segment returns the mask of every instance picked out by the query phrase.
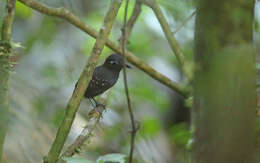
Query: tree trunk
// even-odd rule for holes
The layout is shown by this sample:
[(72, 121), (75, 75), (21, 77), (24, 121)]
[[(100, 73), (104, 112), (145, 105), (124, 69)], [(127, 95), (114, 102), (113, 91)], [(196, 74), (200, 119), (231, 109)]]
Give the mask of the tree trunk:
[(255, 58), (252, 41), (253, 31), (253, 24), (254, 4), (254, 0), (220, 0), (216, 1), (208, 0), (198, 0), (197, 13), (195, 29), (195, 68), (194, 91), (194, 104), (192, 116), (194, 129), (194, 141), (192, 155), (192, 159), (194, 163), (251, 163), (255, 162), (255, 158), (254, 146), (256, 138), (255, 132), (256, 118)]

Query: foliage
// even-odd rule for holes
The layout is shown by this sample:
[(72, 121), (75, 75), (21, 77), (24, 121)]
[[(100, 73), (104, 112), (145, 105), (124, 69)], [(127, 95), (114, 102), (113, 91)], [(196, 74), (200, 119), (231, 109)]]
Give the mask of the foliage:
[[(117, 163), (124, 163), (126, 162), (125, 157), (126, 159), (126, 155), (118, 153), (110, 153), (112, 154), (107, 154), (99, 157), (96, 161), (96, 163), (106, 163), (110, 162)], [(84, 159), (86, 158), (78, 157), (70, 157), (68, 158), (64, 158), (64, 160), (68, 163), (94, 163), (94, 162)]]
[(64, 160), (68, 163), (94, 163), (90, 161), (85, 159), (86, 158), (75, 157), (72, 157), (68, 158), (64, 158)]
[(177, 145), (182, 148), (185, 148), (186, 150), (190, 150), (189, 142), (191, 139), (192, 135), (190, 131), (188, 129), (186, 124), (182, 123), (178, 124), (177, 124), (171, 127), (169, 133), (170, 131), (172, 141)]
[(113, 162), (120, 163), (124, 163), (126, 162), (125, 157), (126, 159), (126, 155), (117, 153), (112, 153), (114, 154), (109, 154), (102, 156), (100, 156), (96, 162), (96, 163), (100, 163)]

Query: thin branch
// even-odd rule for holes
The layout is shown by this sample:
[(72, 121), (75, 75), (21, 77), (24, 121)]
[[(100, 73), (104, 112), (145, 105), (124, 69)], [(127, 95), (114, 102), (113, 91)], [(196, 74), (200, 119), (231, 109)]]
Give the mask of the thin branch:
[[(140, 0), (136, 0), (135, 3), (135, 5), (131, 16), (127, 22), (126, 27), (126, 40), (128, 40), (128, 38), (130, 35), (132, 31), (133, 27), (139, 16), (141, 12), (141, 10), (142, 2)], [(124, 35), (122, 35), (119, 40), (120, 43), (122, 39), (122, 37)]]
[(180, 64), (182, 69), (186, 76), (189, 81), (193, 80), (192, 79), (192, 73), (190, 69), (190, 66), (185, 59), (185, 57), (181, 49), (179, 44), (175, 38), (165, 17), (163, 14), (161, 9), (156, 0), (142, 0), (142, 2), (151, 8), (155, 14), (161, 26), (171, 48)]
[[(73, 144), (70, 145), (61, 156), (61, 159), (65, 157), (70, 157), (72, 156), (79, 151), (84, 143), (88, 140), (89, 140), (96, 126), (99, 122), (104, 110), (105, 110), (105, 107), (101, 105), (99, 105), (91, 111), (88, 116), (87, 125), (76, 139)], [(109, 92), (107, 92), (101, 96), (100, 103), (104, 104), (104, 106), (107, 102), (107, 99)]]
[(129, 159), (129, 163), (132, 163), (133, 157), (134, 148), (135, 142), (135, 138), (137, 130), (135, 123), (135, 120), (133, 112), (131, 105), (131, 102), (128, 88), (127, 77), (126, 71), (125, 56), (125, 47), (128, 37), (128, 36), (126, 32), (127, 24), (127, 12), (129, 1), (130, 0), (126, 0), (125, 11), (124, 15), (124, 19), (122, 31), (122, 51), (124, 59), (123, 73), (124, 79), (124, 84), (127, 101), (129, 114), (131, 122), (132, 129), (131, 134), (130, 150)]
[(11, 66), (9, 59), (11, 52), (12, 54), (11, 39), (11, 34), (14, 17), (15, 9), (15, 0), (7, 0), (6, 2), (6, 6), (4, 15), (3, 22), (1, 29), (0, 53), (0, 162), (2, 162), (3, 148), (4, 141), (5, 139), (8, 126), (9, 108), (9, 87), (8, 82), (10, 70), (10, 66)]
[(133, 27), (139, 16), (141, 12), (141, 8), (142, 4), (140, 0), (136, 0), (134, 8), (131, 16), (126, 25), (126, 40), (128, 40), (128, 38), (130, 35), (132, 31)]
[[(98, 34), (96, 30), (86, 24), (82, 21), (76, 16), (71, 13), (67, 10), (63, 8), (57, 8), (49, 7), (45, 5), (34, 0), (19, 0), (19, 1), (27, 6), (40, 12), (47, 15), (52, 16), (58, 17), (67, 21), (78, 28), (95, 38), (97, 38)], [(138, 58), (132, 53), (128, 51), (126, 51), (125, 55), (128, 61), (153, 78), (158, 81), (175, 91), (186, 97), (189, 95), (190, 91), (185, 85), (174, 82), (164, 75), (160, 73), (147, 64), (142, 61)], [(122, 55), (122, 51), (120, 46), (119, 46), (114, 42), (108, 39), (107, 38), (106, 46), (107, 46), (111, 49), (117, 53)]]
[(94, 70), (100, 55), (104, 47), (106, 40), (107, 40), (114, 22), (120, 6), (121, 4), (121, 0), (113, 0), (110, 5), (109, 9), (104, 19), (103, 25), (100, 29), (99, 33), (94, 46), (92, 50), (91, 55), (80, 77), (77, 85), (67, 105), (66, 110), (65, 116), (62, 123), (59, 128), (55, 139), (49, 152), (47, 157), (45, 157), (44, 162), (49, 163), (56, 163), (63, 147), (72, 125), (74, 119), (82, 98), (83, 98), (84, 93), (91, 79)]
[(180, 26), (179, 26), (174, 30), (173, 34), (176, 34), (179, 30), (185, 26), (187, 22), (195, 16), (196, 12), (195, 10), (190, 16), (183, 20), (183, 21)]

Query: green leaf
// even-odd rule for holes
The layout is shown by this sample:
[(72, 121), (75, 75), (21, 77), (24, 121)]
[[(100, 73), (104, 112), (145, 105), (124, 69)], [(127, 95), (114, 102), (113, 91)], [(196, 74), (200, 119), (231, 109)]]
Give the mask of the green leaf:
[(185, 123), (179, 123), (181, 124), (177, 124), (171, 127), (170, 132), (171, 139), (175, 142), (176, 145), (185, 149), (189, 150), (190, 146), (190, 142), (192, 135), (190, 131), (188, 129)]
[(32, 10), (33, 9), (29, 8), (20, 2), (18, 0), (16, 3), (16, 10), (15, 8), (16, 15), (25, 19), (28, 19), (32, 14)]
[(142, 127), (141, 134), (144, 135), (155, 135), (159, 133), (161, 126), (159, 120), (155, 118), (151, 117), (145, 117), (142, 123)]
[(62, 159), (66, 161), (66, 163), (92, 163), (92, 162), (83, 158), (77, 157), (66, 157), (68, 158), (64, 158)]
[(193, 96), (190, 97), (185, 100), (185, 106), (189, 108), (191, 108), (193, 104)]
[(124, 154), (117, 153), (113, 153), (111, 154), (107, 154), (103, 156), (100, 156), (96, 162), (97, 163), (104, 163), (108, 162), (119, 163), (124, 163), (126, 162), (125, 157), (126, 159), (126, 155)]
[(256, 69), (259, 70), (260, 70), (260, 62), (256, 62)]
[(19, 42), (11, 42), (12, 49), (13, 48), (20, 48), (25, 49), (24, 45), (23, 47), (22, 44)]

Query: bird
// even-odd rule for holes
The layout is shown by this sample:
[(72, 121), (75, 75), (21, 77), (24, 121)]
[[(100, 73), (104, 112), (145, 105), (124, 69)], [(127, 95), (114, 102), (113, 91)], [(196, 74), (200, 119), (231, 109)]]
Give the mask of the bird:
[[(93, 99), (95, 103), (96, 106), (100, 105), (95, 99), (94, 97), (99, 95), (103, 93), (115, 85), (119, 77), (120, 72), (122, 69), (124, 65), (124, 57), (118, 54), (112, 54), (108, 56), (105, 61), (102, 65), (96, 67), (93, 73), (92, 79), (91, 80), (85, 92), (84, 97), (88, 98), (89, 99)], [(126, 65), (127, 68), (131, 68), (132, 67), (127, 64)]]

